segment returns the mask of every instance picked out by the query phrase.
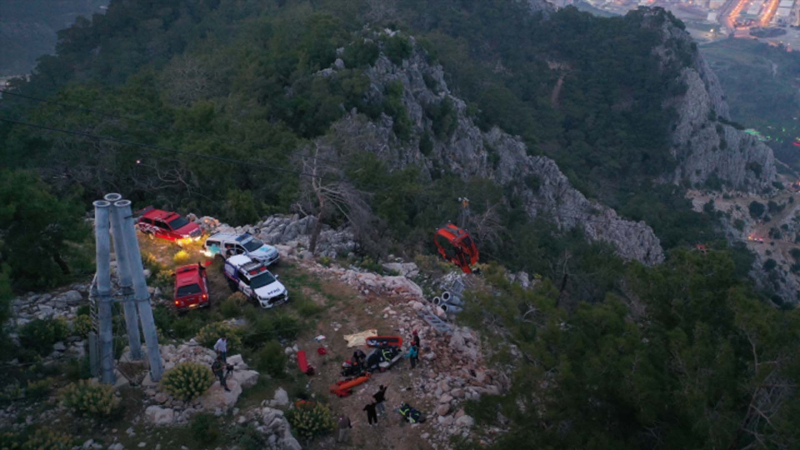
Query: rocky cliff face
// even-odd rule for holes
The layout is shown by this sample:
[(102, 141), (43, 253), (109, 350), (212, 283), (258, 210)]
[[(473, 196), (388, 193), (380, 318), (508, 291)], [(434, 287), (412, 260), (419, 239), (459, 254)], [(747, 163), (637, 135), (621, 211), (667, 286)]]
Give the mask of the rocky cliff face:
[[(550, 158), (529, 156), (525, 144), (518, 138), (507, 134), (497, 128), (485, 132), (478, 128), (468, 114), (465, 102), (449, 93), (441, 66), (430, 64), (423, 53), (415, 50), (411, 57), (403, 61), (402, 66), (395, 65), (382, 54), (374, 65), (366, 72), (371, 82), (369, 96), (372, 101), (382, 101), (387, 84), (399, 81), (403, 86), (402, 102), (408, 112), (412, 125), (411, 137), (405, 141), (397, 138), (392, 131), (393, 119), (385, 114), (377, 121), (370, 121), (355, 111), (334, 125), (330, 135), (323, 138), (372, 152), (398, 169), (412, 164), (427, 168), (429, 173), (435, 170), (450, 171), (465, 179), (475, 177), (490, 179), (524, 198), (528, 215), (532, 218), (542, 216), (554, 222), (563, 230), (582, 225), (588, 239), (611, 243), (622, 258), (638, 260), (646, 264), (654, 264), (663, 260), (663, 252), (658, 239), (649, 226), (642, 222), (634, 222), (622, 219), (611, 209), (589, 200), (572, 186)], [(444, 101), (452, 102), (457, 115), (455, 130), (445, 139), (432, 138), (432, 146), (424, 154), (420, 149), (420, 139), (425, 133), (433, 137), (433, 120), (425, 113), (430, 107), (439, 105)]]
[(661, 33), (662, 44), (654, 48), (655, 55), (661, 59), (664, 67), (678, 63), (690, 63), (680, 71), (680, 80), (686, 87), (685, 92), (666, 100), (663, 106), (676, 109), (677, 118), (673, 124), (671, 152), (679, 166), (670, 180), (676, 183), (689, 182), (692, 186), (720, 180), (728, 189), (759, 193), (771, 189), (776, 173), (774, 157), (771, 149), (756, 139), (731, 125), (729, 121), (729, 110), (719, 80), (699, 53), (689, 34), (669, 20), (663, 20), (663, 13), (653, 10), (646, 14), (645, 25), (656, 29)]

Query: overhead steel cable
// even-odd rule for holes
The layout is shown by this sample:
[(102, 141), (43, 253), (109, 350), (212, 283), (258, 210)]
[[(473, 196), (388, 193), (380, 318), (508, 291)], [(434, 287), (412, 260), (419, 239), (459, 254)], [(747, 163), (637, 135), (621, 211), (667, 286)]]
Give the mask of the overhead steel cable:
[(161, 129), (168, 129), (169, 127), (158, 123), (117, 114), (106, 111), (55, 101), (17, 93), (10, 91), (0, 89), (0, 94), (21, 98), (42, 103), (50, 104), (81, 111), (106, 116), (118, 120), (126, 120), (143, 124)]
[[(300, 171), (276, 167), (257, 160), (244, 160), (219, 156), (201, 154), (157, 145), (137, 142), (106, 136), (101, 136), (89, 133), (52, 127), (4, 118), (0, 118), (0, 121), (48, 131), (62, 133), (89, 139), (112, 142), (119, 144), (142, 148), (147, 150), (171, 153), (241, 165), (246, 164), (252, 167), (258, 167), (274, 171), (312, 178), (321, 178), (322, 176)], [(547, 208), (542, 213), (555, 212), (560, 218), (571, 218), (578, 221), (595, 223), (607, 225), (612, 222), (607, 218), (588, 218), (584, 216), (565, 214), (564, 211), (568, 209), (578, 212), (578, 210), (571, 208), (560, 208), (556, 205), (551, 205), (534, 200), (527, 201)], [(361, 185), (360, 189), (375, 189), (371, 193), (394, 190), (386, 185)], [(617, 225), (632, 227), (639, 226), (636, 222), (630, 219), (626, 219), (617, 215), (619, 221)], [(303, 156), (314, 160), (314, 156)]]
[(89, 133), (52, 127), (26, 122), (8, 119), (0, 117), (0, 121), (53, 132), (57, 132), (99, 141), (106, 141), (129, 146), (142, 148), (153, 151), (167, 152), (189, 156), (204, 159), (208, 159), (222, 162), (240, 164), (245, 164), (275, 171), (313, 178), (321, 178), (318, 176), (304, 172), (276, 167), (257, 160), (243, 160), (219, 156), (203, 154), (176, 149), (153, 144), (149, 144), (125, 140), (107, 136), (102, 136)]
[[(92, 113), (97, 115), (106, 116), (118, 120), (126, 120), (143, 124), (163, 130), (167, 130), (171, 127), (157, 123), (97, 109), (88, 108), (77, 105), (59, 102), (23, 94), (13, 93), (15, 92), (0, 89), (0, 94), (13, 96), (33, 101), (55, 105), (66, 108), (70, 108), (81, 111)], [(271, 150), (270, 148), (250, 141), (234, 140), (230, 140), (225, 142), (234, 145), (245, 145), (264, 150)], [(321, 157), (315, 157), (317, 160), (339, 165), (342, 161)], [(192, 130), (191, 133), (195, 133), (203, 135), (210, 136), (210, 133), (202, 133)], [(309, 158), (311, 157), (304, 155), (300, 157)]]

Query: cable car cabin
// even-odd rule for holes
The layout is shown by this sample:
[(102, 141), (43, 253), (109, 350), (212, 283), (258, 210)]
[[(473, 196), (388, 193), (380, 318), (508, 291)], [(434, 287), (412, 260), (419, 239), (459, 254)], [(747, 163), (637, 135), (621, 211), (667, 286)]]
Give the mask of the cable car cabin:
[(434, 238), (434, 242), (439, 252), (445, 260), (452, 262), (460, 267), (464, 273), (472, 273), (471, 265), (477, 264), (479, 256), (478, 250), (471, 236), (465, 231), (452, 224), (448, 224), (437, 230)]

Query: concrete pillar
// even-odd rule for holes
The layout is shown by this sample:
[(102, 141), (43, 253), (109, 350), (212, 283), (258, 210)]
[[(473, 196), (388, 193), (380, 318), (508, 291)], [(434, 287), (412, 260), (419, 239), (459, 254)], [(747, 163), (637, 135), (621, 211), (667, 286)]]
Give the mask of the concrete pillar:
[(120, 200), (113, 203), (123, 221), (122, 226), (122, 234), (124, 238), (129, 269), (134, 291), (134, 296), (142, 326), (142, 330), (144, 335), (150, 367), (151, 380), (157, 382), (161, 379), (163, 369), (158, 342), (158, 338), (153, 316), (149, 293), (143, 271), (143, 266), (131, 208), (131, 202), (127, 200)]
[(97, 296), (99, 325), (101, 379), (103, 383), (110, 384), (115, 383), (113, 341), (111, 284), (110, 271), (110, 250), (109, 213), (110, 201), (98, 200), (93, 203), (95, 210), (96, 263)]
[[(131, 359), (137, 361), (143, 358), (140, 332), (139, 327), (139, 319), (135, 302), (129, 266), (129, 258), (124, 239), (123, 224), (123, 219), (119, 212), (119, 208), (114, 207), (110, 214), (112, 234), (117, 263), (117, 272), (120, 286), (123, 296), (122, 300), (126, 325), (129, 341)], [(112, 203), (121, 200), (122, 196), (116, 193), (111, 193), (104, 196), (105, 200)]]

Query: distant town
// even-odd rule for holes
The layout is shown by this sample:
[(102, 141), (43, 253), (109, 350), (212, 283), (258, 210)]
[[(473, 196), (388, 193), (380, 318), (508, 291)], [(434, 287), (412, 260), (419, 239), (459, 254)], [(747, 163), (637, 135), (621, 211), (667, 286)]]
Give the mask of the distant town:
[(773, 45), (781, 45), (790, 50), (800, 50), (800, 0), (609, 0), (554, 0), (556, 6), (561, 7), (573, 4), (582, 9), (614, 15), (623, 15), (628, 11), (643, 6), (656, 6), (666, 8), (686, 24), (687, 29), (698, 42), (702, 43), (730, 37), (758, 39)]

